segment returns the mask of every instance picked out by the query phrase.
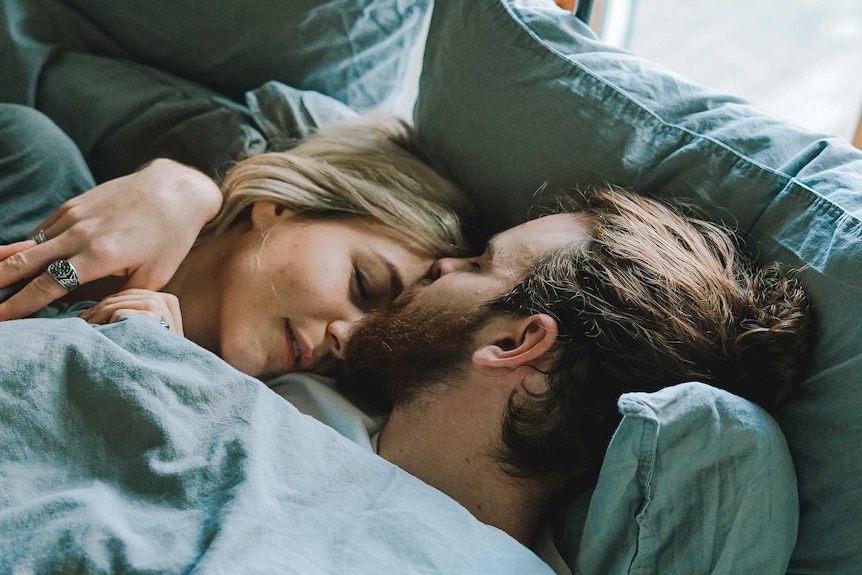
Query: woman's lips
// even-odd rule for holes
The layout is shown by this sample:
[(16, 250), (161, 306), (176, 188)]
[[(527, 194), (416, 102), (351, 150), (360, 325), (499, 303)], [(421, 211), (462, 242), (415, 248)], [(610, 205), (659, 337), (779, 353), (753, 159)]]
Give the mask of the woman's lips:
[(288, 319), (285, 324), (286, 342), (286, 348), (285, 353), (287, 366), (287, 370), (305, 370), (309, 368), (314, 360), (310, 349), (299, 333), (294, 331)]
[(285, 370), (290, 371), (298, 368), (298, 365), (301, 361), (301, 350), (296, 340), (291, 327), (289, 321), (285, 321)]

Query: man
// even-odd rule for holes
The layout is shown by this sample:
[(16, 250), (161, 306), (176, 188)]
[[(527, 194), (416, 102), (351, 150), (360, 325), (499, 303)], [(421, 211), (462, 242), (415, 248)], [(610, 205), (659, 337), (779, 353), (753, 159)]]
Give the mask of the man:
[(499, 527), (529, 547), (548, 505), (557, 496), (593, 483), (619, 417), (615, 409), (618, 396), (626, 391), (650, 391), (695, 379), (732, 391), (772, 411), (798, 383), (807, 353), (808, 304), (799, 284), (772, 266), (752, 273), (738, 257), (731, 236), (713, 224), (679, 215), (658, 202), (620, 191), (602, 190), (588, 196), (579, 211), (544, 216), (494, 236), (482, 257), (440, 260), (434, 266), (435, 279), (406, 292), (392, 309), (373, 313), (356, 325), (347, 356), (348, 386), (369, 397), (381, 392), (393, 410), (378, 439), (378, 454), (453, 497), (482, 521)]

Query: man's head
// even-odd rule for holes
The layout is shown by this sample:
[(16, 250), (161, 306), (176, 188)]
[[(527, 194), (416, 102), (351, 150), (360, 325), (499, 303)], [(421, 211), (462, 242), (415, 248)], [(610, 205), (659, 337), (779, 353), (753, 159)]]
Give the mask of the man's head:
[[(651, 391), (693, 379), (714, 384), (773, 410), (798, 382), (807, 353), (808, 303), (797, 282), (771, 267), (753, 273), (738, 255), (731, 235), (716, 225), (680, 215), (658, 202), (615, 190), (603, 190), (587, 195), (576, 213), (547, 216), (499, 234), (482, 257), (437, 262), (438, 279), (411, 292), (412, 299), (358, 327), (347, 356), (350, 370), (368, 380), (379, 376), (394, 403), (413, 401), (421, 391), (440, 392), (477, 376), (504, 377), (515, 372), (522, 381), (510, 392), (502, 421), (497, 454), (506, 471), (517, 477), (554, 476), (592, 481), (618, 420), (615, 401), (626, 391)], [(403, 327), (394, 338), (381, 337), (395, 324)], [(422, 333), (436, 334), (423, 341)]]
[(432, 279), (407, 289), (391, 307), (374, 313), (352, 332), (347, 361), (348, 384), (354, 386), (361, 396), (384, 403), (401, 404), (414, 398), (416, 394), (439, 385), (454, 384), (463, 379), (465, 369), (469, 369), (476, 332), (489, 321), (489, 314), (485, 304), (513, 287), (524, 275), (540, 254), (555, 252), (564, 246), (576, 249), (588, 242), (592, 221), (589, 217), (575, 213), (560, 213), (533, 220), (492, 237), (482, 255), (469, 258), (445, 258), (437, 261), (432, 270)]

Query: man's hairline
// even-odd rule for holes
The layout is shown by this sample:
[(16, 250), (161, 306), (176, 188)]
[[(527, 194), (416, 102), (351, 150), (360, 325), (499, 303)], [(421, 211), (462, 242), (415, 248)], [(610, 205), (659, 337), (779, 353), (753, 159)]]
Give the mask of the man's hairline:
[[(490, 309), (489, 305), (494, 301), (505, 296), (526, 279), (531, 272), (544, 260), (551, 257), (555, 254), (572, 248), (576, 241), (572, 240), (549, 248), (533, 256), (517, 273), (513, 274), (513, 281), (497, 294), (489, 298), (481, 304), (480, 308), (489, 314), (500, 313)], [(544, 214), (530, 218), (527, 222), (538, 220), (542, 218), (555, 215), (570, 216), (573, 224), (588, 220), (590, 227), (588, 231), (586, 240), (574, 249), (581, 251), (594, 240), (592, 233), (599, 220), (599, 215), (585, 210), (562, 210)], [(493, 242), (503, 232), (499, 232), (492, 235), (486, 244), (486, 249), (492, 256), (494, 249)], [(554, 322), (560, 323), (555, 317)]]

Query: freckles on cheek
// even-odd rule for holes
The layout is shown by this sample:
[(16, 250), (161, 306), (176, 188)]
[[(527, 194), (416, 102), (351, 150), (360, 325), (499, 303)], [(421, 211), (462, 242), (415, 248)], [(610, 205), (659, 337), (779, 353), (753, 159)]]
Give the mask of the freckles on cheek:
[(273, 268), (271, 275), (273, 288), (275, 292), (281, 296), (286, 296), (292, 299), (309, 297), (316, 300), (326, 297), (327, 293), (341, 292), (348, 289), (351, 279), (352, 269), (344, 263), (344, 257), (334, 257), (325, 250), (318, 249), (301, 257), (294, 257), (280, 263), (277, 269)]
[(221, 357), (228, 363), (236, 369), (250, 375), (255, 376), (260, 374), (263, 367), (267, 360), (266, 342), (256, 338), (255, 332), (247, 326), (235, 326), (231, 332), (226, 334), (222, 341)]
[(274, 294), (279, 297), (284, 297), (292, 295), (303, 289), (305, 282), (300, 278), (289, 268), (281, 268), (271, 276), (270, 286)]
[(288, 269), (283, 269), (272, 276), (271, 287), (272, 293), (279, 299), (287, 297), (295, 297), (299, 295), (313, 294), (313, 287), (308, 279), (300, 277)]

